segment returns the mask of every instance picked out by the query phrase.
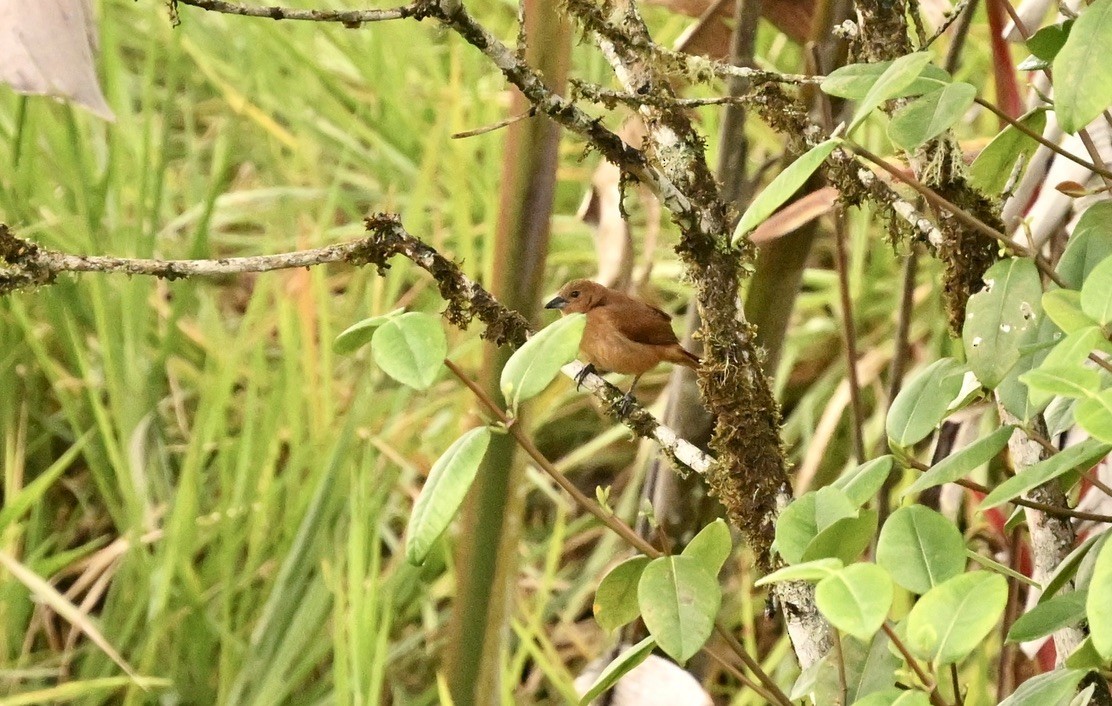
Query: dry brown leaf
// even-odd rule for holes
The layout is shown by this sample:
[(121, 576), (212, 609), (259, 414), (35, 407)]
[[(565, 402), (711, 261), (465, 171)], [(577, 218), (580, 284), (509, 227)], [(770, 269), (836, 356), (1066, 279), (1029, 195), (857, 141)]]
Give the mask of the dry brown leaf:
[(796, 230), (812, 220), (830, 212), (836, 202), (839, 192), (835, 187), (827, 186), (810, 193), (790, 204), (774, 214), (754, 230), (750, 237), (751, 242), (758, 245), (767, 243)]
[[(763, 0), (761, 6), (762, 16), (795, 42), (802, 43), (807, 40), (814, 10), (814, 0)], [(703, 22), (696, 36), (687, 36), (684, 51), (722, 59), (728, 55), (731, 29), (728, 23), (732, 22), (734, 2), (719, 2), (712, 21)], [(716, 0), (646, 0), (647, 4), (663, 6), (677, 13), (692, 17), (700, 17), (714, 4)]]

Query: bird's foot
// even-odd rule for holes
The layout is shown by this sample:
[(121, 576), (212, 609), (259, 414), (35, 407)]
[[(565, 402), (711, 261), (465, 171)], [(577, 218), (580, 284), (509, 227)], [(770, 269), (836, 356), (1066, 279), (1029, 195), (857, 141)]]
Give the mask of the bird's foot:
[(618, 404), (617, 410), (620, 417), (627, 417), (637, 401), (630, 391), (622, 397)]
[(578, 391), (588, 375), (597, 374), (597, 370), (593, 364), (587, 364), (575, 375), (576, 389)]

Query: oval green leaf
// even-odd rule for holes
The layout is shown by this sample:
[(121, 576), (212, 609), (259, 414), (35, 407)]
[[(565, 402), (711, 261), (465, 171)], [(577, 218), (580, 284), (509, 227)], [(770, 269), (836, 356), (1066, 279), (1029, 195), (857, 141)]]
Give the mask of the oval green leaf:
[(935, 587), (922, 596), (909, 613), (906, 621), (908, 646), (912, 652), (939, 665), (957, 662), (972, 652), (991, 630), (1002, 614), (1007, 600), (1007, 581), (1002, 576), (984, 571), (978, 571), (958, 575)]
[[(891, 60), (881, 62), (851, 64), (834, 70), (824, 78), (820, 86), (821, 90), (831, 96), (855, 100), (863, 99), (880, 77), (892, 65)], [(891, 97), (898, 98), (920, 95), (938, 90), (951, 81), (951, 76), (943, 69), (932, 64), (927, 64), (919, 75), (905, 88)]]
[(389, 319), (375, 330), (372, 336), (372, 352), (375, 363), (391, 377), (401, 383), (418, 390), (427, 389), (437, 377), (447, 354), (447, 340), (438, 317), (426, 313), (411, 312)]
[(374, 331), (388, 320), (404, 311), (404, 309), (397, 309), (387, 314), (370, 317), (354, 324), (346, 329), (337, 336), (333, 343), (333, 351), (338, 354), (348, 354), (360, 348), (371, 341)]
[(815, 146), (799, 157), (773, 180), (752, 202), (744, 213), (734, 231), (732, 242), (735, 246), (753, 230), (770, 216), (794, 194), (811, 176), (834, 150), (838, 143), (838, 139), (829, 139)]
[(1112, 103), (1112, 62), (1108, 61), (1107, 52), (1112, 43), (1112, 0), (1096, 0), (1084, 10), (1074, 24), (1065, 43), (1053, 60), (1055, 111), (1062, 129), (1068, 133), (1076, 133), (1094, 119)]
[(421, 565), (436, 541), (444, 532), (454, 517), (463, 501), (477, 473), (490, 441), (491, 433), (490, 428), (483, 426), (468, 431), (453, 443), (435, 462), (416, 502), (406, 530), (406, 557), (411, 564)]
[(563, 366), (575, 360), (586, 323), (585, 315), (576, 313), (565, 316), (536, 333), (510, 357), (502, 371), (500, 382), (501, 391), (510, 409), (516, 412), (520, 404), (542, 392), (556, 377)]
[(1097, 440), (1108, 443), (1112, 443), (1112, 387), (1094, 396), (1079, 402), (1074, 411), (1076, 423)]
[(875, 535), (878, 519), (877, 511), (869, 509), (863, 509), (855, 516), (841, 518), (820, 531), (808, 544), (802, 556), (802, 561), (810, 561), (825, 558), (837, 558), (848, 564), (854, 561), (871, 543)]
[(1062, 451), (1048, 459), (1035, 464), (1019, 472), (999, 485), (981, 501), (980, 510), (984, 511), (1001, 505), (1052, 479), (1079, 468), (1089, 469), (1112, 450), (1112, 446), (1095, 439), (1087, 439)]
[(917, 52), (897, 58), (888, 66), (862, 99), (847, 129), (847, 134), (851, 134), (873, 110), (886, 101), (896, 97), (913, 84), (931, 61), (930, 52)]
[(1092, 578), (1089, 585), (1086, 609), (1093, 646), (1105, 660), (1112, 660), (1112, 542), (1105, 542), (1098, 555), (1094, 567)]
[(969, 298), (962, 336), (969, 367), (985, 387), (993, 390), (1022, 357), (1020, 345), (1030, 329), (1037, 326), (1041, 311), (1042, 287), (1038, 271), (1031, 259), (1010, 258), (994, 264), (984, 275), (985, 289)]
[(1079, 290), (1084, 282), (1096, 265), (1112, 255), (1112, 201), (1100, 201), (1088, 207), (1081, 216), (1071, 234), (1056, 268), (1058, 273), (1071, 289)]
[(842, 490), (828, 486), (816, 491), (808, 492), (788, 505), (777, 520), (775, 530), (775, 548), (789, 565), (803, 561), (804, 554), (810, 544), (821, 531), (825, 530), (840, 519), (857, 516), (857, 509)]
[(611, 631), (627, 624), (637, 618), (640, 613), (637, 597), (638, 585), (644, 568), (649, 564), (649, 558), (644, 556), (636, 556), (614, 566), (601, 581), (596, 591), (593, 606), (593, 613), (597, 622), (604, 630)]
[(842, 569), (844, 564), (840, 559), (832, 558), (825, 558), (781, 568), (757, 580), (753, 585), (758, 587), (778, 582), (793, 581), (817, 581), (827, 577)]
[(1001, 702), (998, 706), (1064, 706), (1070, 703), (1077, 686), (1088, 670), (1057, 669), (1032, 677), (1021, 684), (1008, 698)]
[(816, 605), (824, 616), (838, 629), (863, 641), (870, 641), (886, 618), (892, 603), (893, 595), (892, 581), (887, 571), (875, 564), (857, 563), (848, 566), (834, 575), (823, 579), (817, 584), (815, 594)]
[(638, 588), (640, 611), (646, 626), (662, 650), (682, 665), (702, 647), (711, 634), (721, 600), (721, 591), (716, 579), (696, 558), (682, 556), (666, 556), (655, 559), (644, 569)]
[[(981, 151), (969, 168), (970, 181), (975, 187), (988, 194), (996, 195), (1002, 192), (1011, 178), (1017, 161), (1023, 159), (1026, 165), (1039, 146), (1038, 142), (1012, 125), (1008, 125)], [(1041, 134), (1046, 124), (1046, 108), (1039, 107), (1016, 120), (1036, 134)]]
[(1112, 256), (1104, 259), (1091, 270), (1085, 279), (1081, 289), (1080, 298), (1081, 308), (1084, 314), (1103, 327), (1112, 321)]
[(1100, 376), (1098, 372), (1078, 364), (1064, 365), (1041, 366), (1022, 375), (1019, 379), (1031, 389), (1054, 395), (1076, 398), (1086, 398), (1100, 388)]
[(927, 94), (901, 108), (894, 113), (888, 127), (888, 136), (896, 146), (906, 151), (910, 152), (951, 127), (961, 118), (973, 103), (978, 89), (970, 84), (962, 82), (946, 84), (942, 89)]
[(729, 557), (732, 550), (732, 540), (728, 526), (722, 519), (717, 519), (701, 530), (682, 551), (682, 555), (694, 558), (709, 572), (713, 575), (717, 575)]
[(907, 449), (928, 436), (943, 420), (950, 404), (961, 391), (965, 368), (962, 364), (952, 358), (944, 358), (933, 363), (908, 382), (893, 401), (886, 420), (886, 430), (891, 443), (896, 448)]
[(1006, 447), (1015, 427), (1005, 425), (983, 438), (946, 458), (933, 466), (916, 480), (903, 494), (905, 496), (921, 492), (927, 489), (963, 478), (977, 468), (993, 459)]
[(888, 570), (898, 584), (912, 592), (922, 594), (960, 574), (965, 566), (965, 544), (961, 534), (954, 524), (936, 512), (919, 504), (897, 509), (884, 524), (877, 543), (876, 562)]
[(1081, 310), (1079, 291), (1059, 289), (1046, 292), (1042, 298), (1043, 309), (1053, 322), (1067, 334), (1086, 328), (1097, 326), (1099, 325)]
[(1007, 635), (1007, 640), (1011, 642), (1022, 642), (1039, 639), (1065, 627), (1076, 625), (1085, 617), (1087, 591), (1076, 591), (1057, 596), (1037, 605), (1014, 622)]
[(842, 490), (856, 507), (860, 507), (873, 498), (880, 490), (888, 478), (894, 465), (895, 459), (890, 455), (885, 455), (862, 464), (837, 479), (832, 485)]

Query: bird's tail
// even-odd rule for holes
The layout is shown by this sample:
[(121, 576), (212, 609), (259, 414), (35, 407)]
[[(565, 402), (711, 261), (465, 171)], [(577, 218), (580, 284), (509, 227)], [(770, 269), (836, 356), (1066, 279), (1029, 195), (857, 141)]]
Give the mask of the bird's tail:
[(701, 359), (697, 356), (684, 348), (679, 343), (671, 347), (669, 359), (672, 363), (693, 369), (697, 369), (701, 364)]

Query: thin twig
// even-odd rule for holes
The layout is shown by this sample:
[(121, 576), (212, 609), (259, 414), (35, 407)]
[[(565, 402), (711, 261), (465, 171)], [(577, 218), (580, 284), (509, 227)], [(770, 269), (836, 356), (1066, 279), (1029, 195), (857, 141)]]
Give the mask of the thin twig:
[(841, 631), (834, 629), (834, 636), (833, 642), (837, 665), (839, 687), (841, 698), (840, 703), (844, 704), (848, 703), (848, 689), (845, 658), (843, 653)]
[(929, 699), (934, 706), (949, 706), (939, 694), (935, 683), (919, 664), (895, 631), (885, 621), (881, 626), (891, 641), (901, 653), (909, 666), (915, 673), (926, 688), (930, 690)]
[(942, 22), (932, 35), (926, 41), (920, 49), (926, 50), (930, 45), (946, 32), (953, 23), (963, 15), (971, 0), (961, 0), (952, 10), (947, 13)]
[(950, 665), (950, 673), (955, 702), (955, 706), (964, 706), (964, 700), (960, 690), (959, 676), (956, 662), (952, 662)]
[(528, 110), (520, 114), (506, 118), (493, 124), (470, 130), (454, 133), (451, 136), (452, 139), (460, 139), (472, 137), (492, 132), (509, 126), (517, 122), (534, 117), (536, 114), (536, 106), (531, 106)]
[(209, 11), (233, 15), (280, 20), (293, 20), (340, 23), (350, 27), (365, 23), (403, 19), (411, 17), (421, 18), (421, 10), (425, 3), (419, 2), (388, 9), (346, 10), (347, 11), (303, 9), (275, 6), (254, 6), (216, 0), (177, 0), (178, 3)]
[(986, 236), (998, 241), (1003, 247), (1016, 255), (1032, 259), (1040, 271), (1049, 279), (1064, 288), (1068, 288), (1067, 284), (1043, 259), (1039, 254), (1011, 240), (1003, 233), (993, 228), (909, 175), (905, 173), (860, 145), (844, 140), (843, 144), (856, 154), (877, 165), (897, 179), (909, 186), (937, 208), (947, 211), (965, 225)]
[[(857, 372), (858, 355), (855, 324), (853, 315), (854, 309), (850, 290), (848, 256), (846, 250), (846, 239), (844, 209), (839, 206), (834, 214), (836, 255), (835, 260), (838, 279), (842, 313), (842, 330), (844, 342), (853, 421), (852, 426), (854, 451), (858, 463), (865, 463), (866, 453), (864, 441), (864, 414), (861, 401), (859, 378)], [(837, 645), (837, 635), (834, 641)]]
[[(650, 558), (659, 558), (665, 554), (641, 537), (628, 525), (590, 499), (539, 451), (528, 434), (476, 383), (456, 364), (449, 359), (444, 359), (445, 365), (475, 396), (493, 416), (507, 428), (508, 432), (541, 469), (558, 485), (569, 494), (578, 506), (590, 513), (634, 548)], [(792, 706), (791, 702), (774, 681), (763, 670), (760, 665), (724, 627), (716, 622), (715, 629), (723, 637), (730, 648), (757, 677), (768, 691), (761, 690), (766, 699), (770, 696), (783, 706)]]
[(1112, 177), (1112, 172), (1088, 161), (1076, 155), (1015, 119), (1010, 116), (1000, 108), (991, 102), (976, 96), (975, 102), (993, 113), (1001, 120), (1007, 123), (1023, 134), (1035, 140), (1047, 148), (1065, 158), (1100, 175), (1107, 177)]

